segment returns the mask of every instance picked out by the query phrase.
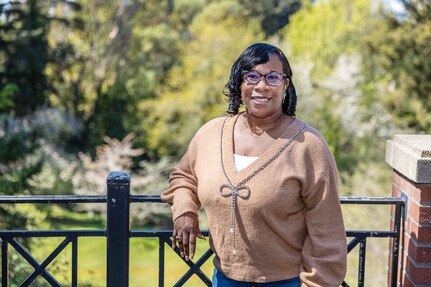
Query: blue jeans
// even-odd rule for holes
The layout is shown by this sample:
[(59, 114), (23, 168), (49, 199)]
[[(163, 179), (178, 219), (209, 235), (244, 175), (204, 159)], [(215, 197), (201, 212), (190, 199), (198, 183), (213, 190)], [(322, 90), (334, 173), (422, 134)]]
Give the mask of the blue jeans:
[(215, 287), (300, 287), (300, 281), (299, 277), (292, 278), (290, 279), (272, 282), (262, 283), (244, 282), (231, 279), (222, 274), (217, 268), (214, 268), (214, 274), (212, 280), (212, 286)]

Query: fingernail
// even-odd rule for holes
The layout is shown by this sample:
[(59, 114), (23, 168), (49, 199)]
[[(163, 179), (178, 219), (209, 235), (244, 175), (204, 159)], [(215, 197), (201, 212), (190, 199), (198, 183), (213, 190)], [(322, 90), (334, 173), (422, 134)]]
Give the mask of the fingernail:
[(185, 259), (187, 261), (189, 261), (189, 258), (186, 254)]
[(184, 253), (182, 252), (180, 252), (181, 257), (184, 257)]
[(191, 254), (190, 257), (192, 260), (194, 258), (194, 254)]

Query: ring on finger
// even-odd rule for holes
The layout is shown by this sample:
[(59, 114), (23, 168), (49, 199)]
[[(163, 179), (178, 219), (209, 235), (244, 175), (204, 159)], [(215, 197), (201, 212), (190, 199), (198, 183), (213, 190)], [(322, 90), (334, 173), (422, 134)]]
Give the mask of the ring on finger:
[(177, 236), (175, 237), (178, 242), (182, 242), (182, 236)]

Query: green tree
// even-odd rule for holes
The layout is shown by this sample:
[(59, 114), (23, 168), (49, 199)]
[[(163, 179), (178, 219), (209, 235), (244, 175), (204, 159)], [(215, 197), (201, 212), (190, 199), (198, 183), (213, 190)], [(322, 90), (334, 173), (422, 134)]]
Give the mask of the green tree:
[[(55, 55), (62, 54), (66, 47), (58, 47), (54, 50), (50, 50), (48, 40), (49, 26), (51, 22), (60, 22), (64, 25), (70, 24), (67, 18), (59, 18), (50, 16), (48, 11), (55, 6), (55, 1), (45, 1), (29, 0), (27, 1), (2, 1), (0, 7), (0, 87), (4, 87), (7, 84), (15, 84), (20, 90), (13, 95), (14, 107), (14, 113), (18, 116), (22, 116), (32, 112), (41, 106), (48, 104), (47, 98), (48, 92), (52, 87), (49, 80), (46, 75), (45, 69), (48, 64), (58, 59)], [(63, 1), (56, 1), (67, 3), (68, 8), (76, 9), (80, 6), (73, 2)]]
[(380, 22), (378, 29), (373, 29), (367, 39), (366, 60), (366, 67), (370, 72), (370, 78), (376, 79), (369, 87), (374, 96), (373, 101), (382, 101), (384, 105), (392, 115), (392, 119), (396, 125), (402, 128), (408, 128), (418, 132), (431, 133), (431, 127), (431, 9), (430, 1), (422, 0), (416, 1), (399, 1), (404, 7), (404, 12), (395, 15), (393, 11), (383, 10), (384, 21)]
[[(381, 69), (371, 57), (379, 57), (379, 52), (375, 51), (375, 55), (371, 56), (367, 46), (369, 37), (375, 33), (385, 38), (384, 34), (390, 31), (385, 28), (381, 35), (378, 31), (385, 27), (384, 20), (379, 11), (379, 5), (384, 1), (356, 0), (329, 0), (307, 5), (294, 15), (285, 31), (292, 57), (293, 70), (296, 74), (294, 80), (297, 86), (299, 97), (298, 116), (305, 119), (325, 136), (336, 159), (341, 177), (340, 193), (344, 195), (367, 196), (387, 196), (390, 192), (391, 170), (383, 161), (386, 138), (392, 135), (393, 124), (390, 120), (390, 112), (384, 108), (382, 102), (376, 95), (377, 90), (384, 87), (373, 69)], [(367, 281), (371, 286), (382, 286), (386, 284), (386, 265), (382, 266), (378, 262), (387, 255), (386, 243), (375, 242), (368, 262), (370, 266)], [(348, 229), (358, 226), (358, 212), (350, 208), (344, 208), (345, 223)], [(347, 282), (356, 280), (357, 273), (349, 269), (347, 273)], [(383, 227), (388, 224), (383, 219), (388, 216), (382, 212), (380, 223)], [(375, 209), (369, 208), (369, 213), (378, 214)], [(359, 223), (369, 229), (369, 222)], [(375, 67), (371, 68), (373, 62)]]
[(246, 46), (264, 38), (258, 23), (248, 22), (242, 6), (235, 1), (223, 1), (207, 5), (199, 14), (195, 16), (190, 27), (190, 40), (184, 45), (179, 58), (179, 64), (171, 69), (167, 77), (167, 82), (165, 86), (160, 86), (156, 98), (142, 101), (140, 107), (146, 115), (141, 127), (147, 136), (148, 148), (157, 155), (171, 155), (178, 156), (183, 154), (191, 138), (198, 128), (206, 121), (214, 117), (224, 115), (227, 108), (227, 102), (222, 93), (225, 85), (228, 81), (231, 65)]
[(312, 63), (312, 77), (322, 79), (329, 75), (336, 67), (338, 59), (343, 56), (350, 55), (356, 56), (366, 46), (362, 43), (364, 38), (374, 28), (372, 18), (378, 17), (373, 10), (371, 1), (367, 0), (358, 0), (354, 1), (344, 0), (330, 0), (304, 4), (302, 9), (292, 16), (290, 25), (284, 31), (286, 38), (290, 45), (292, 55), (305, 58)]
[(365, 39), (372, 31), (379, 19), (378, 10), (373, 7), (372, 1), (366, 0), (349, 1), (345, 0), (333, 0), (331, 1), (321, 1), (306, 5), (292, 17), (291, 23), (285, 30), (285, 36), (288, 41), (294, 65), (303, 77), (298, 85), (299, 91), (304, 92), (300, 96), (298, 114), (306, 119), (322, 132), (328, 142), (341, 170), (350, 174), (353, 173), (358, 162), (379, 158), (382, 152), (384, 139), (376, 140), (375, 135), (385, 133), (388, 129), (387, 113), (385, 113), (380, 104), (369, 100), (370, 96), (368, 89), (370, 76), (368, 71), (364, 68), (363, 61), (365, 56), (363, 52), (366, 48)]
[[(45, 102), (45, 94), (47, 82), (43, 72), (47, 61), (47, 43), (46, 36), (48, 23), (41, 13), (39, 5), (34, 1), (24, 2), (12, 1), (2, 4), (1, 14), (6, 21), (0, 27), (0, 33), (3, 35), (0, 47), (3, 57), (0, 85), (3, 86), (7, 83), (14, 83), (21, 89), (14, 95), (15, 109), (16, 113), (21, 116), (34, 110)], [(33, 48), (29, 49), (30, 44)]]
[(268, 37), (275, 34), (284, 27), (289, 24), (290, 17), (301, 8), (301, 2), (304, 1), (296, 0), (269, 0), (265, 1), (253, 0), (237, 0), (243, 7), (247, 12), (247, 16), (254, 20), (254, 19), (260, 23), (261, 29), (265, 34), (267, 38)]
[[(0, 112), (0, 195), (6, 195), (29, 194), (31, 190), (29, 182), (33, 176), (40, 172), (42, 163), (42, 159), (36, 155), (38, 146), (35, 140), (35, 133), (26, 131), (14, 122), (13, 118), (9, 117), (6, 113)], [(8, 229), (14, 227), (20, 227), (24, 228), (33, 222), (27, 217), (24, 211), (12, 205), (0, 205), (0, 225), (2, 229)], [(11, 99), (18, 89), (15, 85), (8, 85), (0, 91), (0, 111), (12, 108), (14, 105)]]
[[(57, 27), (51, 32), (50, 37), (54, 43), (62, 42), (72, 46), (75, 53), (70, 55), (67, 68), (54, 82), (55, 92), (50, 95), (50, 99), (54, 106), (71, 113), (81, 120), (82, 131), (71, 142), (71, 146), (78, 150), (90, 151), (95, 155), (95, 147), (103, 143), (103, 137), (122, 138), (130, 132), (143, 133), (138, 128), (144, 116), (138, 109), (138, 102), (143, 99), (155, 97), (155, 89), (157, 85), (163, 85), (167, 71), (175, 64), (181, 41), (181, 35), (186, 34), (188, 16), (192, 16), (195, 9), (192, 2), (187, 5), (193, 9), (189, 10), (183, 9), (179, 15), (176, 11), (183, 6), (182, 1), (177, 1), (173, 7), (173, 1), (95, 1), (81, 1), (83, 15), (93, 15), (84, 19), (84, 30), (71, 27), (64, 29)], [(50, 77), (55, 77), (58, 73), (55, 65), (47, 68)], [(146, 145), (141, 140), (140, 144)]]
[[(49, 12), (61, 2), (71, 10), (80, 6), (75, 3), (68, 3), (68, 1), (54, 1), (46, 2), (30, 0), (28, 1), (3, 1), (0, 5), (0, 135), (0, 195), (34, 194), (38, 192), (38, 187), (32, 185), (33, 178), (41, 173), (44, 160), (44, 156), (40, 146), (42, 134), (38, 125), (34, 121), (35, 111), (48, 104), (47, 93), (52, 87), (45, 72), (47, 64), (55, 62), (55, 54), (64, 50), (58, 47), (51, 49), (48, 42), (49, 25), (56, 21), (65, 25), (70, 25), (69, 19), (64, 17), (57, 17)], [(28, 210), (8, 205), (3, 205), (1, 211), (2, 228), (19, 227), (24, 228), (33, 224), (37, 216), (31, 216), (26, 218), (25, 214)]]

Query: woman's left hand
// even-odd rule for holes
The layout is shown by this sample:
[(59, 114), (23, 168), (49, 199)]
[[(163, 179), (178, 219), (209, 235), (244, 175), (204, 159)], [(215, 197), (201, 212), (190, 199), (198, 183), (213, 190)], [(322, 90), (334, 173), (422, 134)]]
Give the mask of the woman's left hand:
[(198, 216), (192, 212), (188, 212), (178, 217), (174, 222), (174, 228), (172, 236), (173, 237), (172, 244), (173, 250), (177, 245), (177, 241), (181, 257), (185, 257), (186, 260), (193, 259), (195, 253), (196, 247), (196, 238), (205, 239), (201, 232), (199, 227)]

